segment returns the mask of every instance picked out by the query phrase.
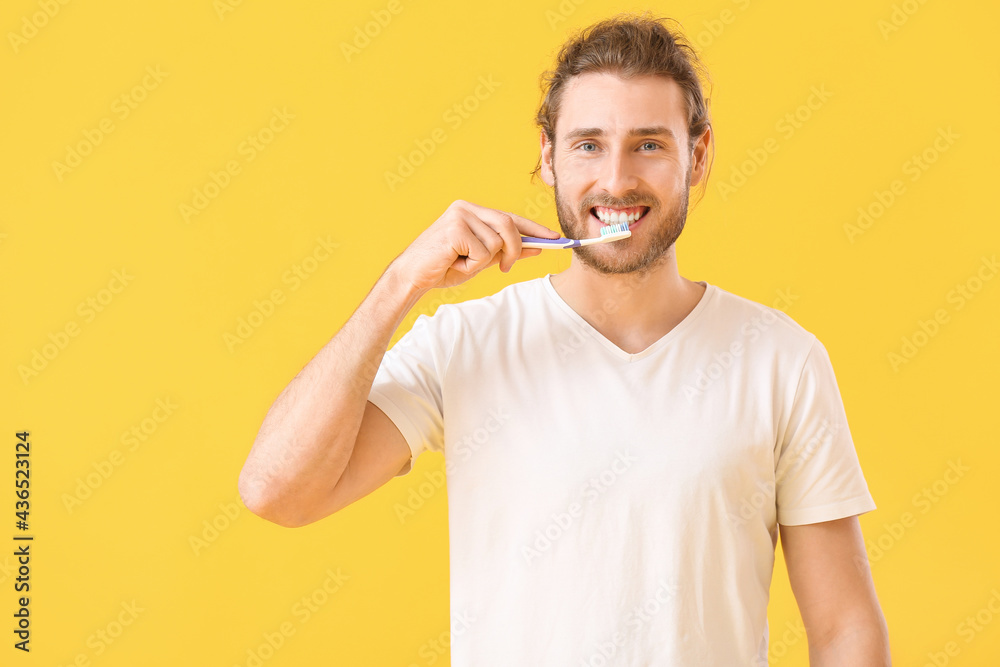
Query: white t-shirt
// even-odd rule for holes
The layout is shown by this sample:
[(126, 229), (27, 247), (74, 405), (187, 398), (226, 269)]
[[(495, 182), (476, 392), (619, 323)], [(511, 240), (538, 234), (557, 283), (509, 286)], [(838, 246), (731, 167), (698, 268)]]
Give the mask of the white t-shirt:
[(673, 330), (638, 354), (626, 353), (597, 331), (558, 295), (547, 276), (510, 285), (489, 297), (440, 306), (432, 317), (421, 315), (384, 357), (369, 397), (398, 427), (415, 457), (427, 450), (444, 452), (450, 535), (452, 663), (455, 667), (543, 665), (575, 667), (706, 666), (767, 665), (767, 606), (779, 524), (794, 525), (828, 521), (876, 509), (856, 454), (829, 356), (819, 340), (782, 312), (709, 285), (695, 308)]

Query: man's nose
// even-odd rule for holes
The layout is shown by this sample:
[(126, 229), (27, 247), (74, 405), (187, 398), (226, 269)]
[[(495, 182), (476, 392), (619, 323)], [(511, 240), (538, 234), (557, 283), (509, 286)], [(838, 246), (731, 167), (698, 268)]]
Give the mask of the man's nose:
[(612, 196), (620, 198), (637, 187), (638, 183), (638, 177), (631, 159), (631, 154), (623, 150), (611, 150), (603, 162), (598, 185)]

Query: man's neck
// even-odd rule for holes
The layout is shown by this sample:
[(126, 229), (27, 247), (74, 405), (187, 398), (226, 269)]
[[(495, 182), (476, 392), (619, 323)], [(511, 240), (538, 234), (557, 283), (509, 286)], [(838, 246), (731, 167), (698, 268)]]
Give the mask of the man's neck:
[(604, 274), (579, 261), (574, 253), (569, 269), (552, 276), (551, 283), (561, 298), (600, 333), (624, 351), (634, 354), (642, 351), (663, 337), (686, 317), (700, 301), (707, 287), (681, 277), (678, 273), (674, 253), (673, 249), (653, 268), (641, 274)]

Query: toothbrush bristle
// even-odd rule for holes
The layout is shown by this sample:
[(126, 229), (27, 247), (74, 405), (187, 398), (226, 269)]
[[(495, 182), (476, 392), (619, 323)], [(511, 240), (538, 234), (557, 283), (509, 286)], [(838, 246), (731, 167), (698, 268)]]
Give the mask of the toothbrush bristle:
[(607, 226), (601, 229), (601, 235), (604, 236), (610, 234), (626, 231), (628, 231), (628, 222), (624, 222)]

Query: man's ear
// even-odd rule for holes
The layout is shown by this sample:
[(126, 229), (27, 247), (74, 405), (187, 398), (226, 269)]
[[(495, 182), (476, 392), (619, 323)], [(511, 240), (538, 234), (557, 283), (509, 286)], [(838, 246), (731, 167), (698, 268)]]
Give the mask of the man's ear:
[(690, 185), (692, 188), (696, 185), (704, 178), (707, 168), (708, 149), (712, 138), (712, 129), (709, 125), (696, 142), (692, 154), (692, 169)]
[(541, 162), (540, 174), (544, 183), (550, 187), (554, 186), (555, 181), (552, 165), (552, 153), (553, 145), (548, 140), (546, 133), (543, 129), (540, 133), (540, 140)]

